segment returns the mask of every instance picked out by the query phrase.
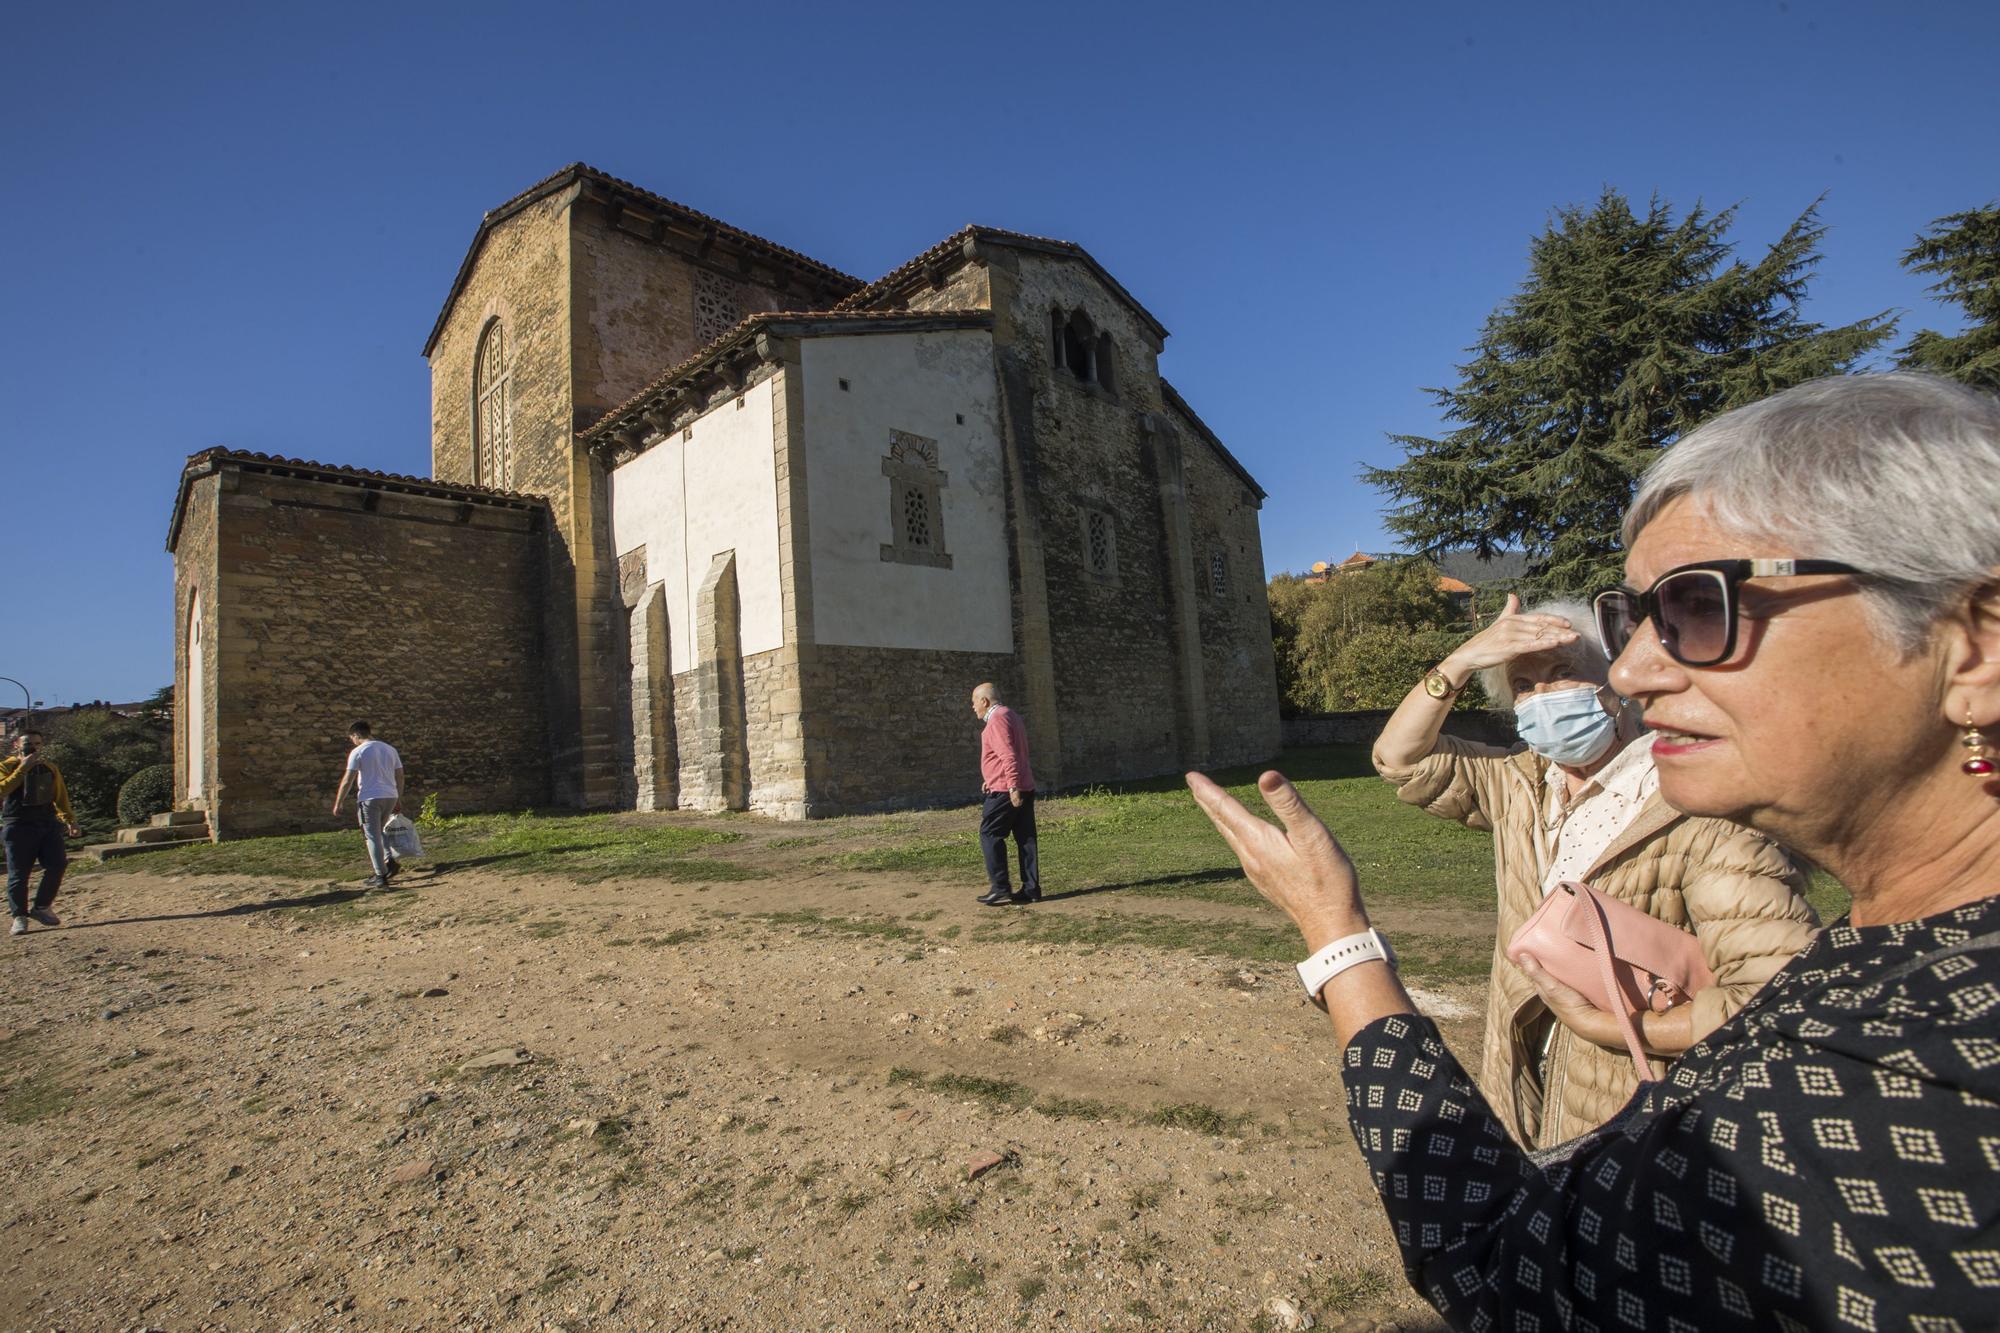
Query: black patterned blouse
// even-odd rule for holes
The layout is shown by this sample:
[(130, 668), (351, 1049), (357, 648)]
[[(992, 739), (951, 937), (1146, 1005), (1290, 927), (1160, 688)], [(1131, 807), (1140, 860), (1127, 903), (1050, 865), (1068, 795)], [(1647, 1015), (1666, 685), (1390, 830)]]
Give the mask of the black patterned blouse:
[(2000, 1329), (2000, 897), (1918, 921), (1881, 927), (1830, 926), (1733, 1018), (1680, 1058), (1665, 1081), (1642, 1088), (1617, 1121), (1534, 1159), (1513, 1143), (1428, 1020), (1406, 1015), (1377, 1020), (1355, 1035), (1343, 1059), (1351, 1124), (1390, 1216), (1411, 1282), (1457, 1330), (1532, 1330), (1951, 1330)]

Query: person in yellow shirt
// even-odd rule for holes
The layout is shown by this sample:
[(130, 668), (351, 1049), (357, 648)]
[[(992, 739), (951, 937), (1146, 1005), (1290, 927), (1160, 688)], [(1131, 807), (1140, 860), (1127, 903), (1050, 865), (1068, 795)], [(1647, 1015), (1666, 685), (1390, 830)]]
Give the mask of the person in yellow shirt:
[[(30, 729), (17, 736), (13, 756), (0, 760), (0, 842), (4, 842), (7, 877), (7, 895), (14, 937), (26, 934), (31, 920), (52, 928), (61, 924), (52, 906), (61, 884), (67, 860), (65, 836), (80, 836), (64, 781), (58, 766), (42, 755), (43, 736)], [(29, 878), (38, 861), (43, 871), (31, 907), (28, 896)]]

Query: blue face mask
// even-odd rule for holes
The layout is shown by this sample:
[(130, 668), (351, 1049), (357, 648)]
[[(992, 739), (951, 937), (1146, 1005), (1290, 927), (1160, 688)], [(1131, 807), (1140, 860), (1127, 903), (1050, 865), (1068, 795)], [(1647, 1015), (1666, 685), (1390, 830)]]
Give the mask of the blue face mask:
[(1599, 704), (1597, 687), (1583, 686), (1533, 695), (1515, 706), (1517, 729), (1522, 740), (1537, 754), (1555, 763), (1574, 766), (1586, 765), (1603, 756), (1615, 739), (1617, 721)]

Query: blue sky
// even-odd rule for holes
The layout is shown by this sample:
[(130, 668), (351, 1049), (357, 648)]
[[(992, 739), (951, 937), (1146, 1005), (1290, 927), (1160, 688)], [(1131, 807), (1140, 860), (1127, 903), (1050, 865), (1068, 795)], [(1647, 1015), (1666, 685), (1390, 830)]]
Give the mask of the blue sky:
[(12, 564), (0, 666), (46, 700), (143, 697), (171, 677), (171, 568), (163, 537), (184, 456), (215, 443), (420, 475), (428, 469), (428, 371), (419, 351), (481, 213), (565, 163), (580, 159), (868, 278), (972, 221), (1072, 239), (1086, 246), (1172, 329), (1162, 367), (1271, 492), (1262, 527), (1270, 572), (1385, 545), (1380, 495), (1357, 482), (1359, 466), (1397, 461), (1384, 433), (1438, 429), (1424, 386), (1447, 383), (1483, 320), (1521, 281), (1528, 242), (1557, 205), (1593, 200), (1604, 186), (1685, 206), (1739, 204), (1738, 244), (1759, 248), (1820, 195), (1829, 231), (1809, 313), (1829, 324), (1892, 308), (1905, 328), (1958, 326), (1895, 261), (1930, 219), (2000, 197), (2000, 86), (1991, 75), (2000, 11), (1990, 4), (1360, 4), (652, 5), (55, 6), (11, 10), (9, 77), (0, 83), (0, 395)]

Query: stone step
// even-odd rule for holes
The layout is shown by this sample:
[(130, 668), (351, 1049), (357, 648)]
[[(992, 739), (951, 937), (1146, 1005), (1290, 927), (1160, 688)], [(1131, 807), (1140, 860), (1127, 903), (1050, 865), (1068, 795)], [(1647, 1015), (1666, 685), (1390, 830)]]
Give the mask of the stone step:
[(127, 845), (172, 843), (207, 839), (210, 834), (205, 820), (198, 824), (182, 824), (163, 826), (130, 827), (117, 830), (115, 837), (116, 842)]
[(199, 810), (176, 810), (153, 815), (150, 820), (150, 826), (155, 828), (181, 825), (206, 824), (206, 814)]
[(155, 852), (186, 845), (187, 840), (134, 843), (108, 842), (82, 847), (76, 855), (88, 857), (100, 863), (110, 860), (143, 853)]

